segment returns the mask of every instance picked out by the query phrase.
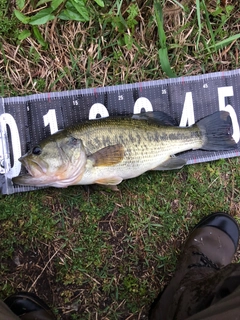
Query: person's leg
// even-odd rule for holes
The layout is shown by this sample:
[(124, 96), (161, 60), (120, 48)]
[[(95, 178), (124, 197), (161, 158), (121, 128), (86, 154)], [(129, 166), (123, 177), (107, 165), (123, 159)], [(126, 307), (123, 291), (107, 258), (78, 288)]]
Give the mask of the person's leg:
[(202, 311), (201, 311), (186, 319), (184, 320), (235, 320), (239, 320), (240, 318), (240, 285), (238, 288), (234, 290), (234, 292), (228, 295), (224, 298), (215, 303), (213, 303), (207, 308)]
[(206, 276), (200, 277), (195, 274), (195, 272), (189, 272), (184, 278), (181, 284), (181, 290), (175, 293), (175, 297), (177, 300), (177, 305), (174, 316), (174, 319), (185, 319), (191, 318), (202, 319), (214, 316), (216, 320), (218, 320), (221, 316), (224, 320), (224, 315), (229, 314), (228, 320), (235, 319), (233, 315), (240, 306), (240, 264), (229, 264), (210, 276)]
[(13, 313), (5, 303), (1, 300), (0, 301), (0, 320), (20, 320), (20, 318)]
[[(237, 224), (233, 218), (226, 214), (220, 213), (215, 213), (203, 219), (195, 228), (187, 240), (180, 256), (179, 262), (175, 273), (172, 279), (155, 304), (150, 312), (150, 320), (184, 320), (200, 311), (209, 307), (215, 298), (216, 288), (220, 282), (230, 276), (232, 272), (236, 271), (240, 276), (240, 269), (239, 265), (229, 265), (237, 249), (239, 237), (239, 229)], [(220, 268), (227, 266), (225, 271)]]

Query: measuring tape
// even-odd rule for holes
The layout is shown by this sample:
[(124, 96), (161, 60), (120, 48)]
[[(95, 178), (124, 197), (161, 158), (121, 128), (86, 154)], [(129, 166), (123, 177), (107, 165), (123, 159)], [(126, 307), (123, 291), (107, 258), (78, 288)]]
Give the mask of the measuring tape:
[[(233, 137), (237, 143), (240, 138), (239, 122), (240, 112), (240, 70), (226, 71), (195, 76), (145, 82), (97, 88), (38, 94), (21, 97), (0, 98), (0, 193), (8, 194), (39, 189), (35, 187), (17, 186), (12, 183), (12, 178), (26, 172), (18, 160), (25, 153), (44, 138), (64, 128), (84, 120), (117, 115), (137, 114), (143, 111), (162, 111), (172, 116), (182, 126), (190, 126), (200, 119), (219, 110), (229, 111), (233, 125)], [(237, 150), (225, 152), (195, 151), (189, 151), (181, 154), (181, 158), (185, 158), (188, 164), (210, 161), (225, 158), (239, 156), (239, 143)]]

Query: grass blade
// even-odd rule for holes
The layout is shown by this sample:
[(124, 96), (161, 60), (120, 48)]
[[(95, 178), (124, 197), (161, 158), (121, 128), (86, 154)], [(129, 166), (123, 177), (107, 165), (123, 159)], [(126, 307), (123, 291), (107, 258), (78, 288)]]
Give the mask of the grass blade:
[(166, 37), (163, 26), (163, 18), (162, 9), (160, 4), (157, 0), (154, 3), (154, 10), (158, 28), (158, 32), (160, 48), (158, 51), (160, 63), (163, 71), (170, 77), (176, 77), (176, 74), (172, 71), (169, 60), (167, 47), (166, 42)]
[(200, 5), (200, 1), (198, 0), (196, 0), (196, 9), (197, 13), (198, 29), (198, 35), (196, 45), (196, 47), (197, 51), (199, 47), (199, 43), (202, 30), (201, 20), (201, 16), (200, 14), (201, 10)]
[(224, 47), (228, 45), (234, 41), (240, 38), (240, 33), (229, 37), (228, 38), (218, 42), (214, 45), (213, 45), (210, 47), (208, 48), (213, 48), (215, 45), (216, 49), (217, 50), (222, 49)]
[(215, 38), (212, 27), (209, 17), (209, 13), (204, 0), (202, 2), (203, 8), (205, 13), (207, 26), (210, 34), (213, 46), (215, 46)]

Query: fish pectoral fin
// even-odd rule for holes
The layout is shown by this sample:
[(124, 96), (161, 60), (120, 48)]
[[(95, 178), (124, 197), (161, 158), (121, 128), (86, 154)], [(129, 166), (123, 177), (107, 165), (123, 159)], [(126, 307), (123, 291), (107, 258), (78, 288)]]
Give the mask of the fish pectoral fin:
[(186, 163), (186, 160), (181, 158), (175, 157), (171, 157), (173, 158), (170, 158), (164, 162), (160, 164), (160, 165), (153, 169), (151, 170), (170, 170), (179, 169), (183, 167)]
[(110, 186), (115, 186), (120, 183), (121, 183), (123, 179), (119, 177), (110, 177), (112, 178), (99, 179), (94, 182), (97, 184), (105, 185), (107, 186), (112, 185)]
[(123, 160), (124, 154), (124, 148), (121, 144), (118, 144), (114, 145), (108, 146), (99, 150), (93, 154), (89, 156), (89, 158), (93, 163), (93, 165), (94, 167), (99, 166), (111, 166), (119, 163)]

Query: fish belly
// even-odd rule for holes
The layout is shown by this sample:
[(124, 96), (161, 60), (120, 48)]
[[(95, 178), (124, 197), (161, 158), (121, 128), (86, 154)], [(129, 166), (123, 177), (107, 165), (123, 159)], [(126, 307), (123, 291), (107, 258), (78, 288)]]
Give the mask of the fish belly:
[(93, 166), (86, 169), (81, 179), (77, 184), (85, 185), (97, 183), (100, 181), (107, 180), (111, 181), (115, 179), (123, 180), (127, 179), (134, 178), (146, 172), (147, 171), (152, 170), (164, 162), (169, 158), (169, 153), (164, 154), (159, 154), (154, 156), (152, 153), (151, 157), (146, 155), (141, 157), (133, 159), (125, 159), (120, 163), (116, 165), (111, 166), (107, 166), (95, 167)]

